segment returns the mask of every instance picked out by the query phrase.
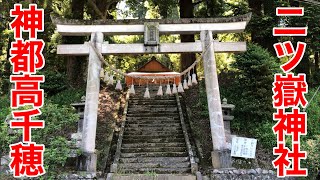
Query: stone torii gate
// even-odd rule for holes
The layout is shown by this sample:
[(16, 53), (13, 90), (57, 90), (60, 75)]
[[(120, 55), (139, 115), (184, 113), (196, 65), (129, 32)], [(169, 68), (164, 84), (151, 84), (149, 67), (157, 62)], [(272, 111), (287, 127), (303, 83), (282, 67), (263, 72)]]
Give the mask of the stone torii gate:
[[(250, 20), (252, 14), (247, 14), (242, 16), (226, 18), (177, 19), (177, 20), (160, 19), (148, 20), (117, 20), (95, 21), (89, 21), (69, 20), (52, 17), (53, 22), (56, 24), (57, 32), (64, 36), (87, 36), (91, 35), (91, 41), (98, 50), (104, 55), (131, 54), (156, 54), (179, 53), (191, 52), (192, 53), (200, 53), (204, 52), (203, 59), (210, 123), (213, 147), (212, 158), (213, 167), (218, 168), (229, 167), (231, 163), (224, 160), (230, 158), (230, 150), (227, 149), (223, 120), (218, 80), (216, 68), (215, 53), (222, 53), (241, 52), (246, 51), (246, 42), (219, 42), (213, 40), (213, 34), (224, 33), (235, 33), (242, 32)], [(57, 53), (61, 55), (89, 56), (86, 96), (81, 148), (85, 156), (86, 162), (83, 170), (90, 172), (96, 172), (96, 159), (95, 146), (100, 80), (101, 61), (91, 46), (87, 44), (69, 44), (67, 45), (58, 45)], [(137, 44), (111, 44), (103, 41), (105, 35), (144, 35), (145, 43)], [(201, 41), (182, 43), (160, 43), (159, 39), (159, 35), (166, 34), (200, 34)]]

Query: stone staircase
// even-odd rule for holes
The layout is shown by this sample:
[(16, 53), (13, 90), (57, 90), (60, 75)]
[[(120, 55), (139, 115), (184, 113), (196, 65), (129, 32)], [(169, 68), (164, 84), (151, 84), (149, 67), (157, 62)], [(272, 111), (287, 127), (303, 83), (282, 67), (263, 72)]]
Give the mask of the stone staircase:
[(126, 174), (130, 173), (139, 174), (151, 173), (160, 174), (189, 174), (197, 170), (197, 165), (194, 160), (193, 154), (181, 110), (179, 99), (178, 95), (165, 96), (159, 97), (155, 96), (157, 92), (157, 87), (149, 87), (151, 98), (147, 99), (143, 98), (145, 88), (135, 87), (136, 95), (130, 95), (131, 97), (127, 100), (125, 121), (122, 126), (117, 146), (117, 150), (114, 161), (111, 167), (111, 172), (114, 173)]

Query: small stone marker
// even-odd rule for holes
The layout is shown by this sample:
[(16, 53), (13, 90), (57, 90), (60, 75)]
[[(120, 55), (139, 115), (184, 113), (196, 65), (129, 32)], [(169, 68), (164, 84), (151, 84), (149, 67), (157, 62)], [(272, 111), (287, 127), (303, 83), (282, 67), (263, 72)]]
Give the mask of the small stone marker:
[(251, 158), (255, 158), (256, 148), (257, 141), (256, 139), (240, 137), (233, 137), (232, 139), (231, 156), (236, 157)]

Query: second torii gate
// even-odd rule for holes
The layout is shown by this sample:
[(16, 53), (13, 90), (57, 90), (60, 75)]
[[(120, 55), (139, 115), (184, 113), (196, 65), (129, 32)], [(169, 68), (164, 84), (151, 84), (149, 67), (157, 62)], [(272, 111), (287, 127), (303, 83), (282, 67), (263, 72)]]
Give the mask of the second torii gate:
[[(242, 16), (226, 18), (179, 19), (175, 20), (160, 19), (154, 20), (125, 20), (89, 21), (69, 20), (52, 17), (53, 22), (57, 25), (57, 32), (64, 36), (86, 36), (91, 35), (91, 41), (98, 50), (104, 55), (131, 54), (154, 54), (183, 53), (187, 52), (198, 53), (204, 52), (203, 59), (208, 106), (213, 147), (212, 158), (213, 167), (218, 168), (229, 167), (231, 162), (225, 162), (225, 157), (230, 158), (230, 153), (226, 146), (226, 139), (225, 135), (219, 88), (215, 57), (215, 53), (220, 53), (241, 52), (246, 51), (246, 42), (219, 42), (213, 40), (213, 34), (224, 33), (235, 33), (243, 31), (251, 18), (251, 14), (247, 14)], [(82, 138), (82, 148), (86, 161), (84, 170), (88, 172), (96, 172), (96, 160), (95, 145), (98, 107), (100, 80), (101, 61), (91, 46), (87, 44), (69, 44), (67, 45), (58, 45), (57, 53), (61, 55), (89, 56), (86, 96)], [(110, 44), (107, 42), (103, 42), (104, 35), (144, 35), (146, 43), (140, 44)], [(182, 43), (159, 43), (159, 35), (164, 34), (198, 34), (199, 32), (201, 41)]]

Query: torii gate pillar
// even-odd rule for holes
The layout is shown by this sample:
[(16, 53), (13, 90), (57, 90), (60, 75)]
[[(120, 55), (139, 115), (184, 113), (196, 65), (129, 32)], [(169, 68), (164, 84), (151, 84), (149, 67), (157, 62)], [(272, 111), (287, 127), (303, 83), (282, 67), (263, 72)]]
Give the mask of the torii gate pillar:
[[(93, 173), (96, 172), (97, 156), (95, 150), (95, 145), (97, 122), (98, 104), (99, 100), (100, 80), (101, 61), (100, 61), (98, 56), (91, 47), (89, 52), (88, 73), (87, 78), (86, 97), (84, 115), (83, 129), (82, 136), (82, 144), (83, 158), (78, 169)], [(100, 52), (103, 40), (103, 33), (99, 32), (95, 32), (91, 34), (91, 41)]]
[(212, 163), (214, 168), (227, 168), (231, 167), (231, 151), (226, 148), (226, 139), (225, 135), (223, 117), (221, 103), (219, 88), (218, 78), (215, 58), (214, 47), (214, 43), (212, 33), (212, 31), (204, 30), (206, 31), (201, 31), (200, 35), (202, 43), (202, 47), (204, 51), (203, 60), (205, 79), (207, 97), (209, 114), (210, 120), (210, 126), (212, 138), (213, 146), (212, 159)]

